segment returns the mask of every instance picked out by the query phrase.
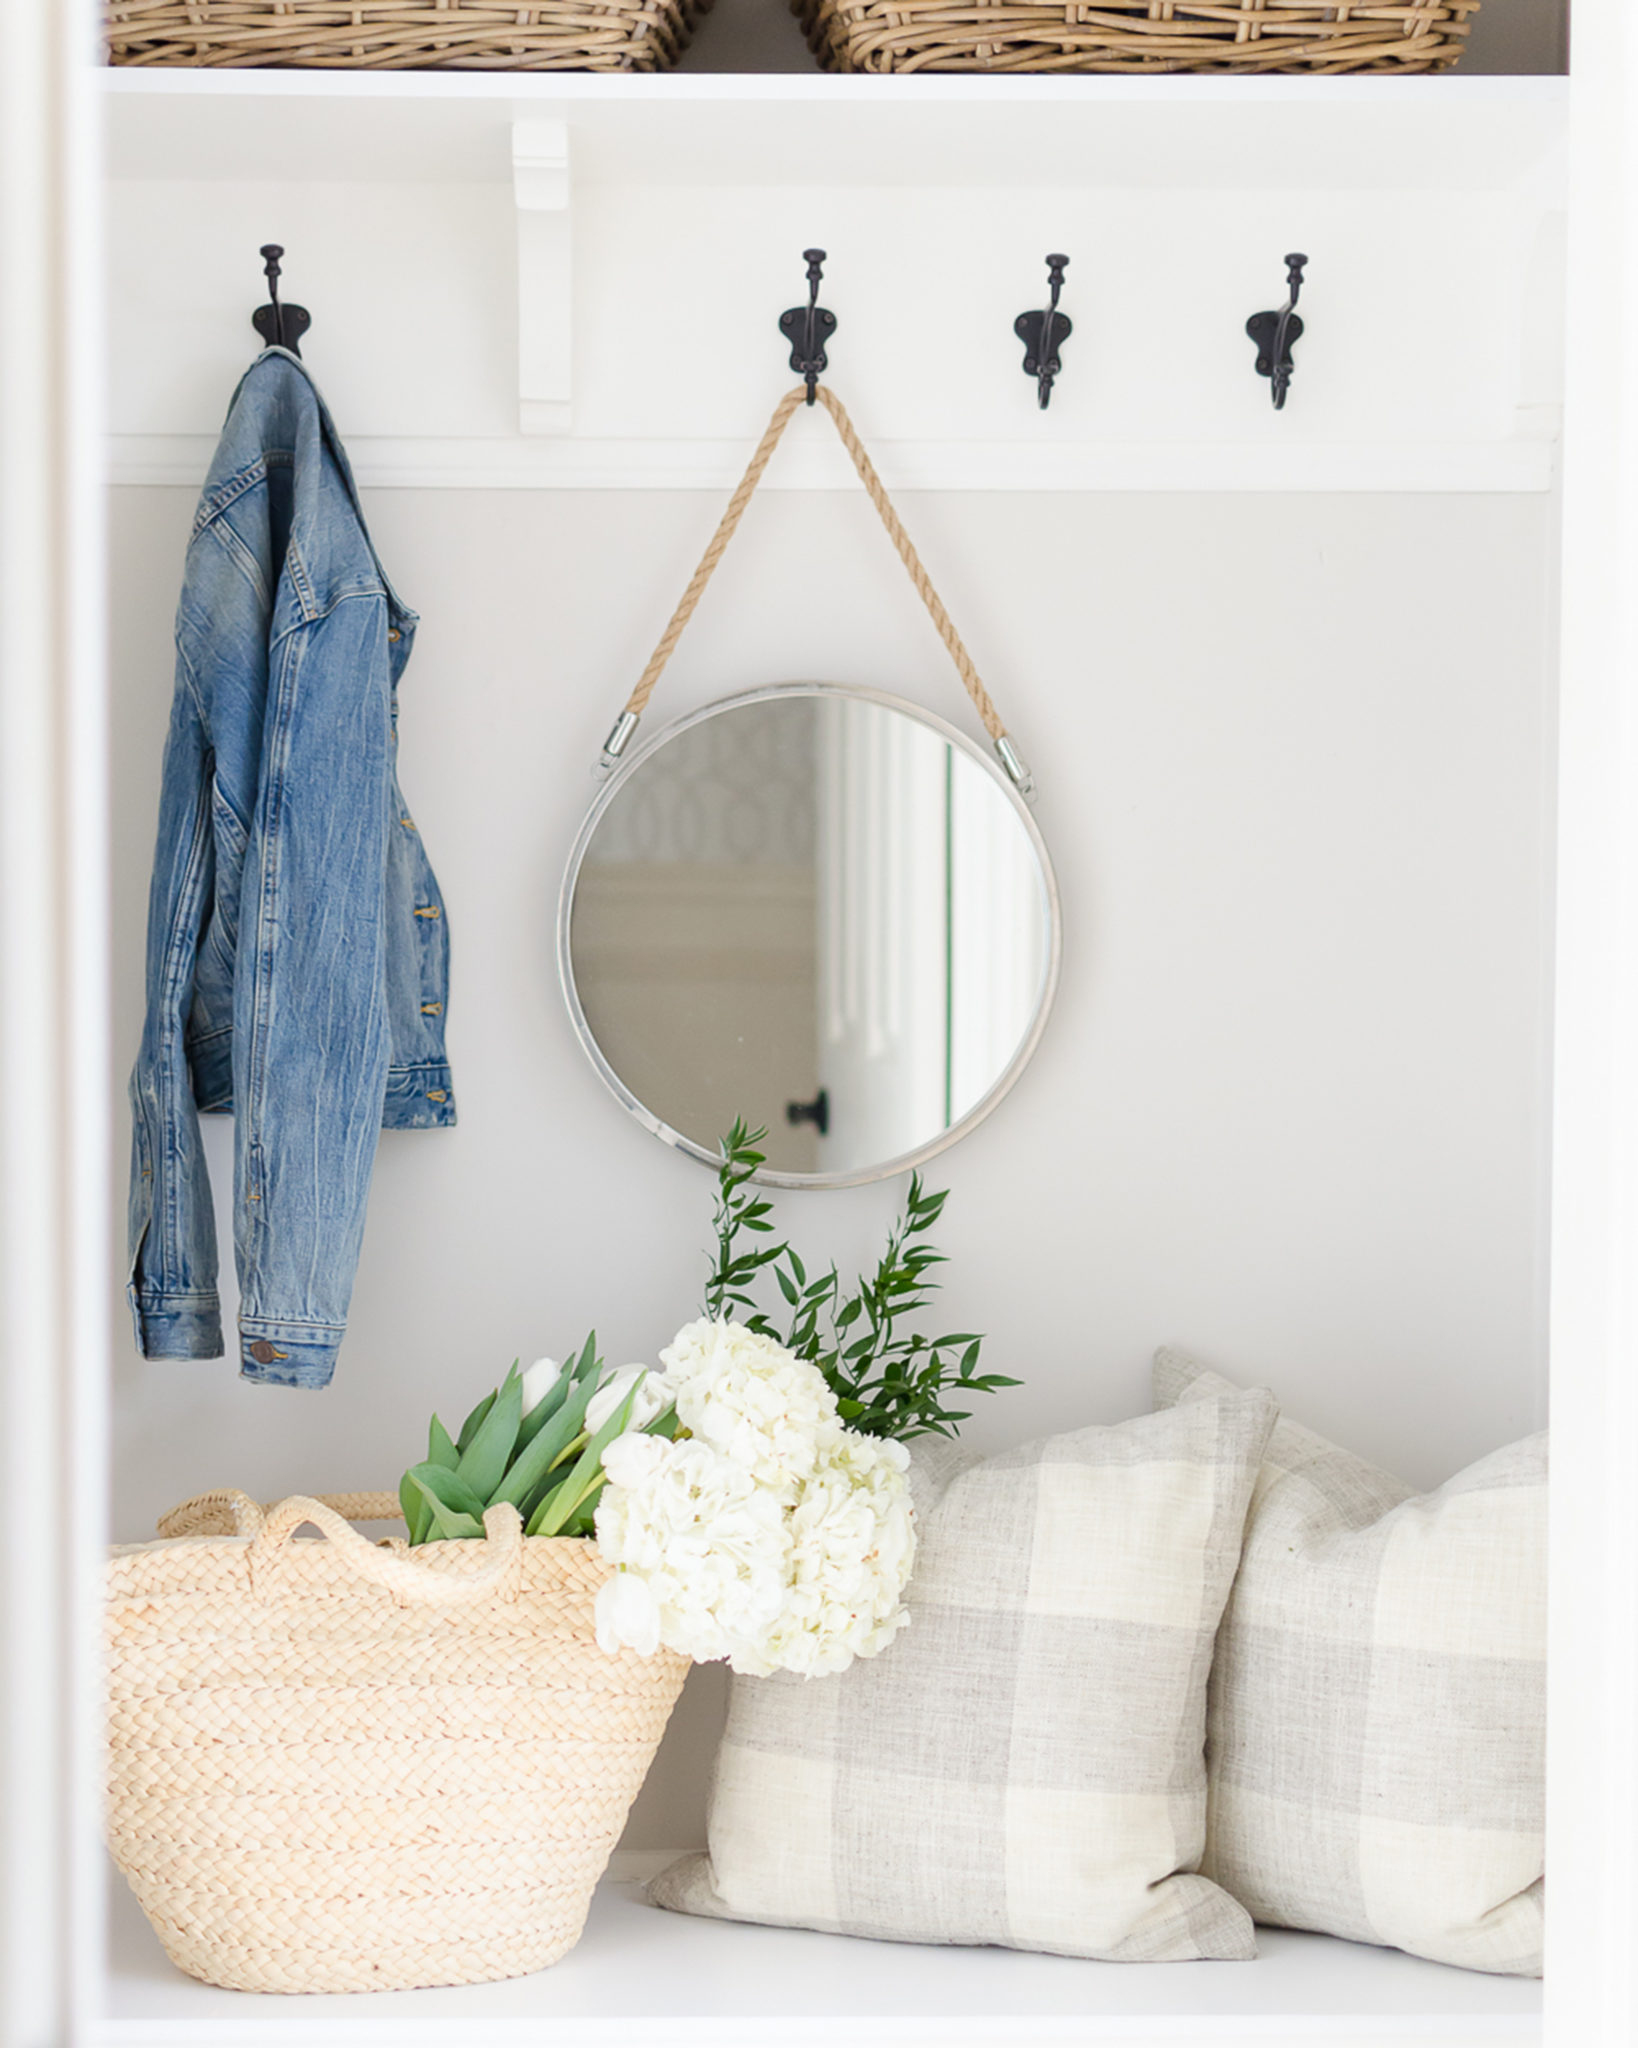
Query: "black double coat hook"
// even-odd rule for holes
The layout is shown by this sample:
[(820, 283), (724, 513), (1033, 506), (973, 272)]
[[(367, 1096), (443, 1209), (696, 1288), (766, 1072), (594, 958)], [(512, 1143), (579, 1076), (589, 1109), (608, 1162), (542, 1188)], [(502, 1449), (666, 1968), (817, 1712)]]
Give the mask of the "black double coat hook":
[(1246, 332), (1257, 345), (1256, 372), (1271, 380), (1271, 396), (1274, 409), (1283, 410), (1294, 369), (1292, 347), (1304, 332), (1304, 322), (1295, 310), (1308, 257), (1295, 252), (1286, 256), (1288, 295), (1287, 303), (1278, 310), (1256, 313), (1246, 321)]
[(1061, 370), (1060, 349), (1074, 329), (1069, 316), (1057, 311), (1064, 273), (1070, 259), (1064, 254), (1048, 254), (1045, 260), (1048, 266), (1050, 298), (1047, 308), (1021, 313), (1014, 322), (1014, 332), (1025, 345), (1023, 372), (1037, 380), (1038, 406), (1043, 410), (1048, 407), (1054, 380)]
[(836, 315), (816, 302), (826, 253), (824, 249), (810, 248), (803, 252), (806, 263), (809, 294), (807, 305), (790, 308), (779, 317), (779, 329), (791, 345), (790, 368), (804, 378), (807, 389), (806, 403), (811, 407), (815, 402), (818, 377), (829, 367), (824, 346), (836, 331)]
[(264, 272), (269, 284), (270, 303), (257, 309), (253, 315), (253, 324), (266, 347), (280, 347), (300, 356), (299, 341), (311, 326), (311, 316), (305, 307), (279, 301), (278, 280), (281, 273), (280, 260), (285, 252), (282, 245), (262, 245), (259, 252), (264, 260)]

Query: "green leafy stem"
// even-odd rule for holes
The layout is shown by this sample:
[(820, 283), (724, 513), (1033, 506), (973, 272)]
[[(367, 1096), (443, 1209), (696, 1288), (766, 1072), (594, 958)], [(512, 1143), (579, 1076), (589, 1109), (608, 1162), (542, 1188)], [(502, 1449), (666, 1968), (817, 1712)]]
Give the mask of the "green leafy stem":
[[(862, 1433), (903, 1439), (929, 1433), (953, 1436), (972, 1411), (948, 1406), (947, 1401), (1019, 1384), (1014, 1378), (978, 1370), (983, 1337), (965, 1332), (931, 1337), (905, 1326), (929, 1308), (938, 1283), (929, 1275), (947, 1260), (926, 1241), (944, 1206), (948, 1191), (928, 1192), (913, 1173), (905, 1205), (875, 1270), (844, 1294), (835, 1265), (811, 1280), (803, 1260), (788, 1242), (776, 1242), (771, 1203), (755, 1189), (754, 1176), (766, 1159), (758, 1148), (768, 1134), (737, 1119), (719, 1146), (718, 1194), (714, 1214), (716, 1249), (705, 1290), (704, 1311), (712, 1319), (730, 1317), (780, 1342), (821, 1371), (835, 1395), (843, 1422)], [(770, 1273), (783, 1299), (789, 1319), (781, 1328), (761, 1309), (758, 1291)]]

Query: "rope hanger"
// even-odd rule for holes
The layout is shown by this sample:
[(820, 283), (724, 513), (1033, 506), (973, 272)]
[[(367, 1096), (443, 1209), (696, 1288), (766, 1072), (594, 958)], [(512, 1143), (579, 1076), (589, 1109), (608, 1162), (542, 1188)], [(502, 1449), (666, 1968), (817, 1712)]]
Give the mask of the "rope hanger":
[[(1033, 795), (1033, 779), (1011, 740), (961, 638), (942, 603), (842, 403), (828, 386), (818, 385), (816, 396), (831, 418), (866, 491), (950, 655), (1008, 777), (1026, 799)], [(698, 566), (604, 746), (600, 763), (607, 773), (621, 758), (683, 631), (692, 616), (795, 410), (814, 395), (800, 384), (782, 396)]]

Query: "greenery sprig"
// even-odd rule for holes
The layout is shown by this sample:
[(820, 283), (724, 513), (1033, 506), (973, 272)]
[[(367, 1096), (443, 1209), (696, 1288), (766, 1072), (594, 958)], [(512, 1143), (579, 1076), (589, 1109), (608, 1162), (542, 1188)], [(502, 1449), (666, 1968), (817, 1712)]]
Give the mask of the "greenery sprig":
[[(902, 1327), (929, 1307), (937, 1284), (930, 1271), (947, 1260), (925, 1240), (943, 1210), (948, 1191), (926, 1192), (918, 1174), (912, 1174), (904, 1212), (896, 1222), (875, 1271), (844, 1294), (835, 1265), (812, 1281), (800, 1256), (788, 1242), (739, 1243), (742, 1237), (773, 1239), (772, 1206), (751, 1184), (766, 1155), (757, 1149), (767, 1134), (738, 1118), (719, 1146), (718, 1194), (714, 1215), (716, 1250), (705, 1292), (704, 1313), (714, 1319), (731, 1316), (818, 1367), (835, 1395), (842, 1420), (860, 1433), (904, 1439), (927, 1433), (953, 1436), (972, 1411), (950, 1408), (945, 1399), (1017, 1385), (1015, 1378), (978, 1372), (982, 1336), (965, 1332), (933, 1337)], [(761, 1310), (755, 1288), (769, 1269), (790, 1314), (782, 1330)]]

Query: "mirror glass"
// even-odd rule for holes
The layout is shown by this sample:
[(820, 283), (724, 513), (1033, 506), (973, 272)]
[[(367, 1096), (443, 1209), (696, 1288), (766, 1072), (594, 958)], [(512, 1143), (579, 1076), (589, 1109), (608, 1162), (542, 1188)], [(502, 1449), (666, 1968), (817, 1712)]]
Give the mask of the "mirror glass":
[(620, 766), (593, 806), (570, 863), (560, 912), (559, 953), (571, 1010), (591, 1058), (626, 1106), (666, 1139), (710, 1159), (736, 1116), (767, 1128), (765, 1179), (788, 1185), (845, 1185), (900, 1170), (948, 1144), (1001, 1097), (1034, 1047), (1055, 982), (1059, 936), (1055, 885), (1039, 831), (1009, 782), (971, 742), (930, 714), (879, 693), (804, 683), (747, 693), (680, 720)]

